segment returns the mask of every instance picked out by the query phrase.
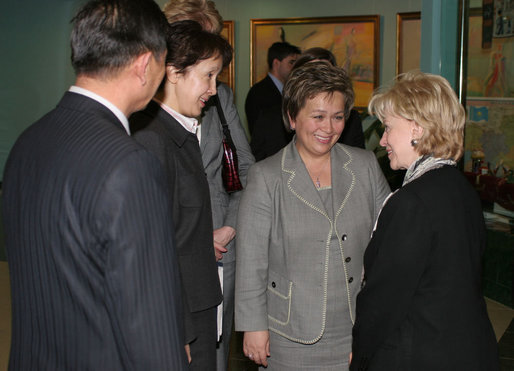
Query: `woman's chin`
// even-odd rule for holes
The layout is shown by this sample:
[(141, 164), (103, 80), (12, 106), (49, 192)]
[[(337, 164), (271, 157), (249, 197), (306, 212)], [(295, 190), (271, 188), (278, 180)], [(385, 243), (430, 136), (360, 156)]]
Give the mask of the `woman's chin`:
[(395, 170), (400, 170), (401, 168), (397, 163), (396, 161), (392, 160), (390, 160), (390, 167), (391, 169), (397, 171)]

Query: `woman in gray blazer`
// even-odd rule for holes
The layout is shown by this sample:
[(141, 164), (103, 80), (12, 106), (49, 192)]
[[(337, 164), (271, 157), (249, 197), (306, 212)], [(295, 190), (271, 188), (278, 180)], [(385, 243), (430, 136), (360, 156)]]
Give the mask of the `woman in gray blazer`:
[(259, 365), (268, 366), (268, 370), (340, 370), (348, 368), (348, 358), (351, 348), (351, 332), (355, 317), (355, 298), (360, 288), (363, 254), (382, 203), (390, 191), (373, 153), (337, 143), (354, 101), (354, 94), (349, 76), (341, 69), (323, 61), (308, 63), (294, 70), (284, 88), (283, 107), (284, 120), (297, 132), (293, 141), (277, 154), (253, 165), (249, 172), (247, 185), (240, 204), (237, 226), (236, 312), (235, 310), (236, 331), (244, 331), (244, 353)]

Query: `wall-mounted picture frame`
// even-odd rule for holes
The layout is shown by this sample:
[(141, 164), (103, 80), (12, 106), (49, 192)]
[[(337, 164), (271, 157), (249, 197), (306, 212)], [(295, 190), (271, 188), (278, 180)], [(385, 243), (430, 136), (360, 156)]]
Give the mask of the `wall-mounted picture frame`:
[[(235, 54), (234, 52), (232, 60), (228, 66), (224, 68), (222, 72), (218, 76), (218, 81), (222, 82), (228, 85), (232, 90), (235, 95)], [(233, 49), (235, 44), (234, 39), (234, 21), (230, 20), (224, 20), (223, 23), (223, 28), (221, 32), (221, 36), (225, 37), (228, 41), (230, 45), (231, 45)]]
[[(464, 171), (473, 171), (473, 156), (477, 157), (482, 156), (484, 164), (489, 164), (491, 171), (496, 177), (503, 176), (508, 178), (509, 170), (514, 168), (514, 127), (512, 117), (514, 117), (514, 77), (510, 71), (514, 71), (514, 37), (493, 37), (489, 48), (484, 48), (482, 44), (483, 16), (482, 8), (469, 8), (468, 39), (466, 64), (466, 108), (467, 112), (464, 145)], [(509, 197), (513, 198), (512, 192)]]
[(397, 38), (396, 42), (397, 46), (396, 63), (396, 73), (397, 75), (411, 70), (420, 68), (421, 42), (421, 12), (410, 12), (406, 13), (397, 13)]
[(514, 75), (508, 71), (514, 71), (514, 38), (493, 38), (490, 48), (482, 48), (482, 25), (483, 17), (481, 8), (470, 8), (469, 12), (467, 70), (467, 86), (466, 97), (508, 98), (510, 99), (514, 98)]
[(378, 86), (379, 76), (379, 46), (380, 18), (377, 14), (367, 16), (359, 16), (300, 18), (251, 19), (251, 70), (250, 76), (252, 85), (265, 77), (268, 71), (267, 58), (267, 50), (274, 42), (286, 41), (299, 47), (302, 51), (312, 47), (321, 47), (330, 50), (336, 57), (338, 65), (346, 69), (349, 73), (352, 79), (355, 92), (355, 107), (360, 110), (366, 107), (374, 89)]
[(514, 14), (514, 0), (494, 0), (494, 16), (493, 33), (493, 37), (510, 37), (514, 36), (514, 26), (513, 22)]

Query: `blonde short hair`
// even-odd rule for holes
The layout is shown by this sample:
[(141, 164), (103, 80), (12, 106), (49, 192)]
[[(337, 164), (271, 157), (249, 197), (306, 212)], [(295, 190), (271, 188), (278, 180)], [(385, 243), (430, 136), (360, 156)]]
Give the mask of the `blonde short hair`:
[(465, 120), (465, 110), (458, 100), (457, 96), (447, 80), (440, 76), (416, 71), (412, 71), (399, 75), (391, 87), (377, 90), (373, 95), (368, 106), (368, 111), (383, 121), (386, 115), (396, 116), (413, 121), (424, 129), (422, 137), (418, 139), (416, 149), (420, 155), (430, 154), (439, 158), (458, 160), (463, 155), (463, 140)]
[(205, 30), (209, 32), (218, 34), (222, 31), (223, 25), (223, 19), (217, 10), (213, 1), (207, 0), (171, 0), (165, 4), (163, 11), (169, 23), (171, 23), (183, 20), (192, 20), (200, 23)]

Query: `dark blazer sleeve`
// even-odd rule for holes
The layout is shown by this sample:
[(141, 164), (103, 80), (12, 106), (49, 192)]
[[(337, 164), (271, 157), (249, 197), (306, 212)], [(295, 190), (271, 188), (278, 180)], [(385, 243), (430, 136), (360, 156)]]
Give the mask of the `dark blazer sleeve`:
[(178, 268), (172, 230), (170, 226), (171, 215), (164, 180), (164, 174), (160, 165), (154, 157), (145, 151), (136, 151), (124, 159), (107, 178), (98, 199), (94, 224), (98, 226), (101, 244), (106, 249), (97, 253), (106, 255), (107, 304), (113, 325), (113, 329), (126, 369), (135, 370), (163, 370), (168, 369), (187, 370), (184, 351), (181, 312), (181, 298)]
[(416, 195), (403, 192), (400, 198), (398, 193), (389, 200), (380, 215), (377, 226), (372, 239), (365, 253), (365, 284), (357, 299), (357, 317), (353, 330), (353, 357), (350, 369), (356, 370), (366, 369), (367, 364), (378, 348), (394, 330), (398, 328), (406, 316), (409, 306), (425, 268), (431, 245), (430, 233), (426, 220), (427, 211)]
[(170, 138), (164, 139), (164, 126), (153, 123), (148, 127), (153, 129), (139, 131), (135, 136), (136, 140), (157, 156), (165, 167), (167, 176), (167, 188), (172, 200), (172, 217), (176, 233), (176, 238), (179, 266), (182, 283), (185, 343), (191, 343), (197, 336), (193, 322), (192, 313), (214, 307), (221, 302), (222, 296), (214, 253), (212, 238), (212, 218), (208, 185), (205, 179), (205, 187), (206, 195), (197, 193), (194, 198), (190, 196), (198, 192), (203, 192), (202, 183), (196, 177), (205, 177), (199, 151), (188, 151), (186, 142), (181, 148)]
[[(170, 162), (167, 157), (164, 144), (155, 132), (149, 131), (139, 131), (136, 135), (137, 141), (147, 148), (152, 148), (153, 153), (158, 157), (162, 164), (167, 170), (168, 175), (175, 172), (169, 168), (171, 165), (174, 169), (174, 161)], [(184, 334), (183, 343), (188, 344), (196, 338), (197, 336), (194, 328), (192, 316), (186, 301), (187, 295), (183, 284), (181, 290), (183, 300), (182, 301), (182, 311)], [(168, 179), (167, 182), (169, 188), (169, 184), (173, 184), (172, 180)], [(137, 118), (133, 116), (130, 121), (136, 121), (138, 120), (132, 120)]]

